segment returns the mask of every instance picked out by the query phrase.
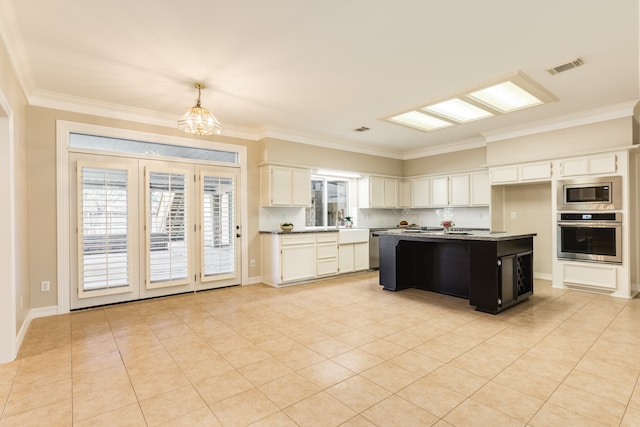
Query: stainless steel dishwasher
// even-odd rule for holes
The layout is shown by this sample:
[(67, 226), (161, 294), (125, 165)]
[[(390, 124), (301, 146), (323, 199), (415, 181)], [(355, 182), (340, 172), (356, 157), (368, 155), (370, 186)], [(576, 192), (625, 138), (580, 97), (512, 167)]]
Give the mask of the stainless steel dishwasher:
[(370, 229), (369, 246), (369, 269), (379, 269), (379, 237), (374, 233), (379, 230)]

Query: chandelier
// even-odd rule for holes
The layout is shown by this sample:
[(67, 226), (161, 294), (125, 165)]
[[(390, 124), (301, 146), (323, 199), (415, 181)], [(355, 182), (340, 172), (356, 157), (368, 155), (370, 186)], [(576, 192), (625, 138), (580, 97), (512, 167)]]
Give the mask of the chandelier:
[(208, 109), (201, 106), (201, 89), (205, 89), (205, 84), (201, 83), (195, 83), (194, 87), (198, 89), (198, 96), (196, 104), (194, 107), (189, 108), (185, 115), (178, 122), (178, 128), (189, 134), (201, 135), (221, 134), (222, 127), (216, 118)]

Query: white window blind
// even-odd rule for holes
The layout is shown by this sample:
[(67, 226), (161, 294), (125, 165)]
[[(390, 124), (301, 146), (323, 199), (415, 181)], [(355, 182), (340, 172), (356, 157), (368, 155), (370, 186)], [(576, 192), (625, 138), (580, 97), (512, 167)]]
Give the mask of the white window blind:
[(80, 202), (78, 233), (81, 240), (79, 245), (81, 249), (79, 259), (81, 285), (78, 292), (107, 290), (129, 286), (129, 260), (128, 213), (128, 170), (79, 166)]
[(148, 245), (150, 288), (155, 283), (175, 284), (175, 280), (188, 279), (188, 223), (187, 208), (188, 204), (186, 188), (186, 174), (158, 172), (151, 171), (148, 180), (149, 184), (148, 193), (149, 200)]
[(203, 184), (202, 240), (203, 248), (202, 252), (204, 268), (203, 272), (205, 277), (235, 274), (235, 240), (234, 231), (235, 227), (234, 220), (235, 215), (234, 210), (235, 187), (233, 178), (210, 176), (202, 176)]

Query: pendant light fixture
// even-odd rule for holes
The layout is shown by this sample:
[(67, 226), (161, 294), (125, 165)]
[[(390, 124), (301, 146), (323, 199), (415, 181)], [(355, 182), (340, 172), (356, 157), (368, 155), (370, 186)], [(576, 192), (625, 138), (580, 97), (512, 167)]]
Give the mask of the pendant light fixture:
[(178, 122), (178, 128), (184, 131), (184, 132), (196, 135), (202, 135), (221, 134), (222, 127), (216, 118), (208, 109), (201, 106), (201, 90), (205, 88), (205, 84), (201, 83), (194, 83), (194, 87), (198, 89), (198, 98), (195, 106), (188, 109), (187, 113)]

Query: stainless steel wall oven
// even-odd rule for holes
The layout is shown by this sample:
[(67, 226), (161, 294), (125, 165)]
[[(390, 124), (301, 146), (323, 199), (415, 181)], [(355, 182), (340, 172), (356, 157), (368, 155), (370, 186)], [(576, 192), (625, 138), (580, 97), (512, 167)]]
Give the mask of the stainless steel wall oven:
[(611, 212), (595, 212), (593, 213), (559, 213), (557, 222), (558, 232), (557, 255), (559, 259), (564, 259), (593, 262), (622, 263), (622, 214)]

